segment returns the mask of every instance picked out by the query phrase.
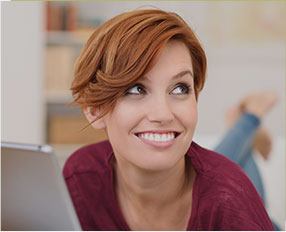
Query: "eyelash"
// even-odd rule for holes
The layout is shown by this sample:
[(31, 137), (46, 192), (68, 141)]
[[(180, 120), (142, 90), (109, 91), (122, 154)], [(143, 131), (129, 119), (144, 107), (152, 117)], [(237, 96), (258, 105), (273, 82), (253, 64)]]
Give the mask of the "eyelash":
[[(145, 88), (142, 84), (136, 83), (138, 84), (134, 84), (132, 87), (128, 88), (126, 92), (125, 91), (125, 95), (142, 95), (147, 93), (146, 92)], [(181, 83), (176, 84), (176, 85), (172, 91), (173, 91), (179, 87), (184, 88), (183, 92), (185, 93), (178, 94), (174, 94), (177, 95), (183, 95), (190, 94), (192, 90), (190, 85), (189, 84), (180, 82)], [(139, 94), (137, 93), (132, 93), (129, 91), (135, 87), (140, 87), (143, 92), (143, 93), (140, 94), (140, 92), (139, 90)], [(184, 91), (185, 89), (185, 92)]]
[(140, 87), (144, 93), (141, 94), (146, 94), (145, 87), (141, 84), (137, 84), (139, 83), (135, 84), (126, 90), (125, 95), (142, 95), (139, 93), (140, 94), (134, 93), (132, 93), (129, 91), (136, 87)]
[(177, 95), (181, 95), (186, 94), (184, 95), (190, 94), (191, 90), (191, 86), (189, 84), (185, 83), (178, 83), (173, 90), (174, 90), (179, 87), (184, 88), (184, 91), (181, 91), (185, 93), (179, 94), (175, 94)]

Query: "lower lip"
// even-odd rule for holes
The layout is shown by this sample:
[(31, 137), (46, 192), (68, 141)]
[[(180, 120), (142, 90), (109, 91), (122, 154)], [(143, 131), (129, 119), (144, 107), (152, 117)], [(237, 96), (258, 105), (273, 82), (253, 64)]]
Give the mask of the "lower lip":
[(139, 137), (135, 135), (138, 139), (139, 139), (144, 143), (153, 147), (158, 148), (165, 149), (171, 147), (174, 143), (176, 138), (172, 139), (174, 140), (161, 142), (157, 141), (152, 141), (145, 139), (141, 137)]

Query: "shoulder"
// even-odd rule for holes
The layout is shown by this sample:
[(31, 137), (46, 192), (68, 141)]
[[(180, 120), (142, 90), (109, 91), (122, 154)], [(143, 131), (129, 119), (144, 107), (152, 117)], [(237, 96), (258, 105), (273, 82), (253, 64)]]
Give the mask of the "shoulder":
[(85, 146), (76, 151), (70, 156), (65, 164), (63, 172), (64, 178), (79, 219), (81, 225), (84, 230), (93, 230), (100, 229), (102, 224), (106, 224), (110, 223), (109, 217), (103, 216), (107, 214), (107, 210), (113, 209), (114, 205), (113, 188), (113, 179), (112, 166), (111, 162), (113, 157), (112, 147), (108, 141), (104, 141), (99, 143)]
[(72, 153), (66, 162), (64, 166), (63, 173), (64, 177), (67, 178), (75, 174), (81, 174), (93, 172), (98, 172), (102, 170), (105, 170), (109, 165), (109, 161), (112, 156), (112, 149), (111, 144), (107, 141), (104, 141), (94, 144), (87, 145), (79, 149)]
[(191, 154), (192, 163), (197, 173), (200, 180), (200, 187), (203, 192), (211, 191), (214, 193), (219, 194), (225, 201), (229, 198), (236, 198), (241, 199), (244, 197), (252, 198), (254, 192), (256, 193), (255, 189), (251, 182), (240, 166), (224, 156), (213, 151), (204, 148), (195, 143), (193, 143), (190, 150)]
[(243, 170), (236, 164), (222, 155), (210, 150), (204, 148), (193, 142), (189, 152), (191, 157), (193, 166), (197, 172), (197, 185), (196, 194), (199, 202), (198, 209), (200, 215), (204, 214), (204, 218), (215, 220), (210, 222), (214, 228), (218, 227), (229, 230), (234, 229), (252, 230), (253, 229), (263, 230), (264, 229), (271, 230), (272, 226), (262, 201), (255, 188)]
[(205, 180), (214, 183), (220, 183), (224, 185), (229, 186), (236, 185), (232, 187), (242, 186), (250, 183), (248, 178), (240, 166), (224, 156), (211, 150), (204, 148), (193, 142), (189, 151), (189, 156), (191, 157), (193, 166), (200, 175), (204, 177)]

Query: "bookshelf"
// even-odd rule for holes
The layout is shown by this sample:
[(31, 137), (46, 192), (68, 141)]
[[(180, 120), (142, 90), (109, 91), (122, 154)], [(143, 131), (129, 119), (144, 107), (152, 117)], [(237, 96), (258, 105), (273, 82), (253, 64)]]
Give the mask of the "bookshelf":
[(63, 46), (67, 46), (82, 47), (82, 46), (89, 37), (93, 31), (93, 29), (91, 28), (89, 29), (78, 29), (74, 31), (47, 31), (46, 36), (47, 39), (46, 42), (48, 46), (58, 46), (62, 45)]
[(70, 89), (71, 84), (73, 77), (74, 64), (83, 46), (97, 25), (102, 22), (98, 19), (90, 20), (85, 19), (78, 11), (78, 7), (80, 3), (72, 2), (57, 2), (49, 1), (45, 3), (46, 18), (45, 71), (45, 97), (47, 109), (47, 143), (56, 144), (84, 144), (91, 143), (105, 139), (105, 133), (102, 131), (94, 131), (91, 127), (83, 131), (81, 130), (88, 124), (78, 107), (75, 107), (71, 104), (73, 100)]
[(83, 42), (82, 38), (81, 38), (76, 35), (78, 34), (74, 32), (60, 31), (48, 31), (46, 34), (47, 42), (46, 40), (47, 46), (82, 46)]
[(81, 32), (51, 31), (47, 31), (46, 34), (46, 43), (45, 76), (45, 91), (46, 101), (49, 103), (66, 103), (72, 101), (71, 93), (69, 90), (73, 76), (74, 64), (79, 53), (88, 37), (93, 31), (88, 31), (83, 33)]

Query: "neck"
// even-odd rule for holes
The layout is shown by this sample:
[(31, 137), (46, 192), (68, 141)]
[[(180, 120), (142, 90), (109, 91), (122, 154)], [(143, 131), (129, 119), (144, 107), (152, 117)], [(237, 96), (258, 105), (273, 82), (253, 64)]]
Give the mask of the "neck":
[(148, 206), (159, 209), (170, 205), (182, 198), (182, 197), (190, 188), (190, 176), (185, 173), (190, 173), (189, 169), (189, 165), (187, 165), (183, 157), (175, 166), (167, 170), (161, 171), (149, 171), (143, 170), (130, 164), (127, 164), (123, 162), (117, 161), (115, 168), (117, 179), (117, 191), (120, 198), (124, 198), (124, 202), (128, 201), (131, 204), (135, 207), (142, 208), (143, 205), (145, 209), (149, 207)]

